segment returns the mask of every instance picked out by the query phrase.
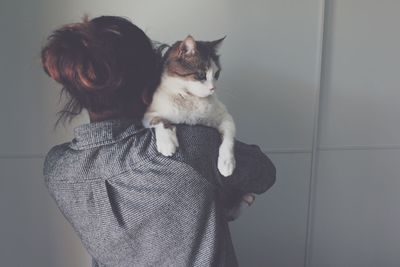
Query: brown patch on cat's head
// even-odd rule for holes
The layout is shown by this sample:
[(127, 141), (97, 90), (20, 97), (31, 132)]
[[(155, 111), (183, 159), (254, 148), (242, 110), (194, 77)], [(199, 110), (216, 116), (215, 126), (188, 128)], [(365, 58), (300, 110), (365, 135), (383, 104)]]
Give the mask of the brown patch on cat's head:
[(186, 79), (195, 80), (198, 74), (206, 71), (211, 66), (212, 60), (220, 69), (219, 57), (217, 54), (218, 49), (225, 37), (221, 39), (209, 42), (207, 41), (195, 41), (191, 35), (189, 35), (182, 41), (178, 41), (170, 48), (168, 50), (165, 55), (165, 62), (164, 67), (169, 76), (177, 76)]

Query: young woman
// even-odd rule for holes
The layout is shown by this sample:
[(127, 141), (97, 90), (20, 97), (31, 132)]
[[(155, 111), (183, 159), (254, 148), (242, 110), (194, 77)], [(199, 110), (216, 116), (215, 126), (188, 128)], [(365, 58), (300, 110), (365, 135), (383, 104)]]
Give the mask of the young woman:
[(45, 72), (62, 85), (64, 90), (70, 98), (60, 118), (70, 118), (84, 109), (89, 112), (90, 122), (74, 129), (75, 138), (70, 142), (55, 146), (48, 152), (44, 165), (44, 173), (46, 185), (61, 211), (77, 233), (88, 252), (93, 258), (93, 266), (141, 267), (146, 266), (222, 266), (233, 267), (238, 265), (232, 243), (225, 211), (228, 206), (237, 204), (245, 193), (263, 193), (275, 183), (275, 168), (267, 156), (256, 146), (235, 141), (235, 154), (237, 166), (233, 175), (225, 178), (220, 175), (216, 165), (220, 138), (216, 130), (208, 127), (179, 125), (177, 129), (180, 146), (175, 156), (165, 157), (157, 152), (154, 134), (142, 126), (141, 119), (159, 81), (160, 73), (160, 57), (143, 31), (124, 18), (109, 16), (103, 16), (78, 23), (66, 25), (52, 33), (42, 51), (42, 61)]

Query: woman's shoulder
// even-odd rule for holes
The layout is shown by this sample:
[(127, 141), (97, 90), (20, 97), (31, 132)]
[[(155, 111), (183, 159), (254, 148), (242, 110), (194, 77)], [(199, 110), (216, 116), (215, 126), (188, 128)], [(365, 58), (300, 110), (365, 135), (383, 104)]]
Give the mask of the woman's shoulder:
[(206, 126), (200, 125), (191, 125), (179, 124), (177, 127), (178, 142), (179, 140), (180, 145), (191, 147), (195, 149), (209, 149), (213, 150), (217, 149), (221, 141), (220, 133), (214, 128)]
[(178, 130), (179, 130), (186, 134), (197, 135), (202, 135), (216, 138), (219, 137), (219, 133), (218, 133), (217, 129), (216, 129), (212, 127), (201, 125), (196, 125), (180, 124), (175, 125), (177, 126)]
[(43, 174), (47, 183), (53, 177), (62, 177), (63, 170), (61, 169), (65, 168), (66, 160), (66, 154), (70, 148), (69, 147), (69, 143), (61, 143), (63, 144), (56, 145), (51, 148), (47, 153), (44, 160), (43, 169)]

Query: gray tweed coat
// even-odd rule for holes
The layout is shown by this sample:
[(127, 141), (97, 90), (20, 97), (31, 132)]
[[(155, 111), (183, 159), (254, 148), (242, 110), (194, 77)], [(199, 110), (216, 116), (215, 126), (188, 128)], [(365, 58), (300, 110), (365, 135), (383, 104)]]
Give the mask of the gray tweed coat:
[(236, 140), (235, 151), (237, 166), (233, 175), (226, 178), (219, 174), (216, 164), (220, 139), (218, 132), (214, 129), (202, 126), (193, 126), (179, 125), (177, 131), (180, 147), (173, 157), (164, 157), (156, 151), (154, 132), (132, 121), (126, 120), (110, 120), (87, 124), (74, 128), (75, 138), (70, 142), (53, 147), (47, 154), (44, 166), (45, 183), (60, 210), (76, 232), (93, 260), (93, 266), (122, 267), (169, 266), (174, 267), (189, 266), (204, 267), (208, 266), (229, 267), (238, 266), (225, 213), (226, 207), (238, 202), (242, 194), (248, 192), (263, 193), (275, 183), (275, 167), (266, 155), (255, 145), (248, 145)]

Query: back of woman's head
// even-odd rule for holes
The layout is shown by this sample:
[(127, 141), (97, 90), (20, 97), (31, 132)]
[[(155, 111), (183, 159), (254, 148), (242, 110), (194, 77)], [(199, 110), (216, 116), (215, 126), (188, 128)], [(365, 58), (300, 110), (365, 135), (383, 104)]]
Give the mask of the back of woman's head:
[(131, 114), (138, 118), (142, 117), (149, 99), (144, 100), (144, 95), (151, 95), (160, 80), (160, 56), (155, 51), (150, 40), (143, 31), (126, 19), (113, 16), (101, 16), (91, 20), (85, 19), (80, 23), (68, 24), (54, 31), (49, 37), (41, 53), (43, 68), (47, 74), (63, 86), (63, 91), (67, 92), (69, 99), (61, 113), (60, 119), (71, 119), (85, 108), (91, 112), (100, 114), (104, 113)]

